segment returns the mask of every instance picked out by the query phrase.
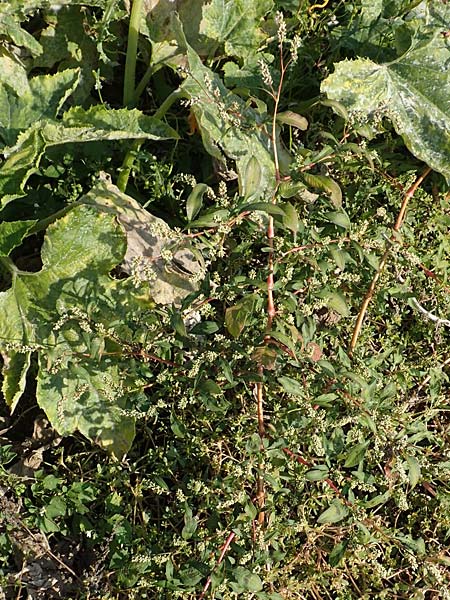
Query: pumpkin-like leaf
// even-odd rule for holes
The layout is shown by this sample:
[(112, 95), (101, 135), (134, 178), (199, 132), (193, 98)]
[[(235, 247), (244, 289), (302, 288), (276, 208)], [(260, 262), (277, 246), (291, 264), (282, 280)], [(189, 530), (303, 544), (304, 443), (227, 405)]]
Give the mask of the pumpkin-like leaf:
[(13, 249), (20, 245), (23, 239), (36, 222), (33, 220), (25, 221), (6, 222), (0, 223), (0, 256), (8, 256)]
[(13, 147), (7, 148), (3, 151), (7, 159), (0, 169), (0, 207), (4, 207), (9, 202), (24, 195), (26, 182), (31, 174), (37, 170), (41, 158), (47, 147), (70, 143), (77, 143), (94, 141), (128, 139), (150, 139), (154, 140), (171, 139), (179, 137), (176, 131), (161, 121), (151, 116), (147, 116), (137, 109), (108, 109), (103, 106), (94, 106), (87, 110), (83, 110), (80, 106), (65, 112), (61, 121), (46, 120), (36, 122), (25, 131), (19, 135), (17, 142)]
[[(397, 132), (402, 136), (407, 147), (415, 156), (443, 175), (450, 182), (450, 105), (448, 101), (450, 94), (450, 73), (448, 67), (450, 52), (447, 39), (441, 33), (442, 26), (436, 21), (436, 28), (430, 34), (430, 24), (422, 31), (412, 31), (413, 40), (410, 47), (398, 59), (380, 65), (369, 59), (346, 60), (335, 65), (335, 72), (322, 83), (322, 90), (328, 97), (341, 103), (356, 120), (369, 118), (376, 120), (385, 117), (391, 120)], [(446, 15), (447, 23), (450, 22), (450, 5), (442, 5), (440, 10)]]
[(2, 391), (4, 399), (12, 414), (25, 389), (26, 383), (26, 376), (31, 363), (31, 351), (25, 350), (18, 352), (11, 350), (4, 352), (0, 350), (3, 361), (2, 378)]
[[(16, 141), (19, 133), (38, 121), (45, 118), (55, 119), (65, 100), (72, 94), (78, 84), (80, 76), (80, 69), (68, 69), (52, 75), (37, 76), (29, 80), (28, 89), (18, 95), (6, 85), (0, 86), (0, 134), (7, 146), (13, 145)], [(21, 67), (16, 67), (12, 78), (16, 78)]]
[(259, 27), (261, 19), (270, 11), (273, 5), (273, 0), (213, 0), (203, 7), (203, 18), (200, 25), (200, 32), (224, 45), (225, 52), (227, 56), (245, 57), (257, 51), (263, 39), (267, 36)]
[(104, 355), (96, 351), (99, 334), (96, 329), (105, 332), (114, 320), (122, 318), (124, 322), (143, 308), (142, 302), (130, 292), (126, 281), (112, 280), (107, 273), (123, 259), (126, 248), (126, 240), (122, 227), (113, 216), (86, 206), (76, 206), (65, 216), (49, 226), (41, 252), (42, 270), (34, 273), (20, 271), (11, 264), (12, 283), (11, 288), (0, 294), (0, 348), (4, 361), (5, 382), (2, 390), (12, 410), (23, 392), (29, 361), (29, 349), (38, 351), (39, 364), (37, 400), (58, 432), (65, 435), (79, 431), (92, 440), (101, 444), (116, 456), (121, 457), (129, 448), (134, 435), (134, 421), (124, 410), (129, 402), (141, 394), (134, 382), (128, 382), (129, 362), (122, 362), (120, 349), (116, 342), (106, 339), (108, 346)]
[(127, 242), (127, 250), (121, 265), (123, 270), (146, 283), (149, 295), (159, 304), (178, 305), (185, 296), (198, 289), (199, 273), (204, 267), (202, 258), (193, 247), (189, 239), (181, 234), (177, 234), (162, 220), (149, 213), (134, 199), (122, 192), (102, 174), (101, 179), (93, 189), (81, 199), (81, 202), (88, 204), (117, 217), (126, 232)]

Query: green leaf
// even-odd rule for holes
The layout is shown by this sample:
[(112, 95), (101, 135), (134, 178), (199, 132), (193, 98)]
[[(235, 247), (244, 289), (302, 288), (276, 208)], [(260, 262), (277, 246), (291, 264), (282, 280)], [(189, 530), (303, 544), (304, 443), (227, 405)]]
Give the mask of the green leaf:
[(382, 504), (386, 503), (391, 497), (391, 493), (392, 492), (388, 491), (378, 495), (363, 503), (364, 507), (369, 508), (373, 508)]
[(224, 44), (225, 54), (229, 56), (245, 57), (257, 51), (266, 35), (259, 27), (261, 19), (270, 11), (273, 5), (272, 0), (213, 0), (203, 7), (203, 17), (200, 27), (201, 33), (210, 38)]
[(323, 175), (317, 175), (309, 173), (302, 173), (302, 178), (308, 185), (325, 192), (329, 195), (333, 205), (336, 208), (341, 208), (342, 204), (342, 193), (339, 185), (330, 177)]
[(292, 111), (288, 110), (283, 112), (278, 113), (276, 117), (277, 121), (282, 124), (286, 124), (301, 130), (304, 131), (308, 128), (308, 122), (306, 118)]
[(197, 335), (209, 335), (215, 333), (219, 330), (219, 326), (216, 322), (212, 321), (202, 321), (190, 329), (190, 333)]
[(325, 465), (318, 465), (313, 468), (309, 470), (305, 473), (305, 478), (309, 481), (313, 482), (317, 481), (321, 481), (329, 477), (329, 468)]
[(247, 323), (249, 318), (253, 312), (256, 300), (256, 294), (249, 294), (233, 306), (226, 309), (225, 318), (225, 324), (230, 334), (235, 338), (239, 337)]
[(335, 291), (329, 293), (326, 298), (328, 307), (334, 310), (339, 314), (344, 317), (350, 316), (350, 312), (344, 295), (340, 292)]
[(8, 256), (11, 251), (18, 246), (19, 246), (24, 238), (37, 221), (33, 220), (24, 221), (6, 222), (0, 223), (0, 256)]
[(282, 376), (277, 379), (282, 386), (285, 392), (289, 394), (303, 397), (305, 393), (305, 389), (303, 385), (298, 381), (292, 378), (286, 376)]
[(340, 270), (344, 270), (345, 268), (346, 263), (346, 259), (349, 255), (344, 251), (335, 246), (331, 246), (330, 249), (330, 253), (333, 259), (337, 266)]
[(298, 213), (295, 207), (291, 203), (287, 202), (282, 205), (284, 213), (283, 219), (283, 223), (287, 229), (293, 232), (294, 236), (297, 234), (300, 226), (300, 221)]
[(76, 104), (83, 104), (95, 83), (94, 73), (98, 68), (99, 63), (96, 36), (86, 35), (86, 31), (94, 29), (95, 22), (90, 12), (82, 6), (75, 5), (62, 7), (55, 16), (47, 14), (46, 19), (47, 25), (40, 34), (39, 41), (42, 47), (42, 53), (33, 62), (33, 69), (40, 69), (44, 68), (48, 70), (58, 68), (59, 71), (69, 68), (79, 68), (81, 73), (80, 81), (73, 93), (73, 99)]
[(241, 173), (240, 187), (242, 196), (246, 199), (248, 199), (256, 197), (261, 188), (262, 176), (262, 169), (258, 159), (255, 155), (250, 157)]
[(347, 111), (343, 105), (335, 100), (329, 99), (323, 99), (325, 100), (321, 100), (321, 104), (324, 106), (332, 108), (336, 114), (342, 117), (346, 120), (348, 120), (349, 116)]
[(217, 395), (221, 395), (224, 393), (223, 392), (219, 385), (210, 379), (206, 379), (199, 384), (198, 389), (201, 392), (206, 394)]
[(17, 14), (13, 15), (5, 15), (0, 18), (0, 34), (3, 37), (9, 37), (14, 44), (19, 47), (26, 48), (34, 56), (40, 55), (43, 51), (41, 44), (28, 32), (21, 27)]
[(272, 215), (277, 215), (284, 216), (285, 212), (283, 208), (271, 202), (253, 202), (249, 204), (244, 204), (239, 207), (239, 212), (250, 211), (262, 211)]
[(181, 533), (182, 538), (185, 540), (191, 539), (197, 529), (198, 523), (197, 519), (193, 517), (192, 509), (186, 505), (185, 513), (184, 518), (184, 526)]
[(331, 524), (339, 522), (345, 518), (348, 514), (348, 509), (341, 500), (335, 499), (327, 509), (318, 517), (317, 522), (321, 524)]
[[(13, 373), (7, 373), (7, 393), (11, 406), (15, 405), (21, 394), (28, 361), (27, 355), (21, 358), (8, 348), (7, 341), (18, 347), (36, 347), (38, 354), (37, 400), (54, 428), (64, 436), (79, 431), (90, 439), (101, 444), (116, 456), (121, 457), (130, 447), (134, 434), (134, 420), (123, 412), (130, 398), (140, 398), (140, 392), (134, 378), (129, 376), (129, 362), (121, 364), (120, 354), (91, 357), (89, 337), (78, 324), (76, 315), (82, 313), (93, 323), (102, 323), (106, 330), (114, 320), (121, 316), (125, 319), (144, 309), (144, 304), (133, 297), (127, 289), (127, 282), (114, 280), (108, 276), (109, 271), (121, 261), (126, 247), (125, 235), (114, 217), (85, 206), (78, 206), (48, 228), (41, 253), (43, 269), (35, 274), (14, 270), (11, 289), (0, 293), (0, 342), (2, 355), (6, 357), (4, 369), (12, 368)], [(55, 326), (62, 316), (61, 326)]]
[(187, 200), (186, 205), (186, 212), (188, 221), (192, 221), (197, 215), (201, 209), (203, 202), (203, 197), (209, 186), (203, 183), (200, 183), (195, 185)]
[(346, 213), (342, 211), (331, 211), (324, 215), (327, 220), (342, 228), (346, 229), (350, 229), (351, 225), (350, 219)]
[(68, 69), (52, 75), (42, 75), (32, 78), (29, 82), (29, 89), (17, 95), (13, 92), (8, 93), (6, 87), (0, 88), (0, 134), (7, 146), (15, 143), (20, 132), (25, 130), (36, 122), (46, 118), (55, 119), (63, 104), (72, 93), (78, 84), (80, 76), (80, 69)]
[(7, 114), (7, 107), (9, 103), (9, 99), (10, 95), (20, 96), (29, 94), (30, 88), (25, 68), (23, 66), (14, 55), (2, 47), (0, 50), (0, 127), (3, 127), (3, 120)]
[(412, 490), (416, 486), (420, 479), (421, 475), (421, 469), (420, 464), (416, 457), (409, 455), (405, 455), (405, 459), (408, 466), (408, 473), (410, 485)]
[(263, 588), (263, 584), (260, 577), (256, 574), (243, 567), (237, 566), (234, 571), (234, 574), (238, 583), (244, 590), (252, 592), (260, 592)]
[(335, 545), (329, 556), (329, 562), (332, 567), (338, 566), (344, 556), (349, 543), (348, 541), (344, 541)]
[[(49, 143), (64, 143), (68, 141), (87, 141), (103, 139), (149, 139), (153, 140), (178, 139), (178, 135), (176, 131), (155, 117), (144, 115), (139, 109), (109, 109), (102, 105), (96, 105), (86, 110), (77, 106), (64, 113), (62, 123), (64, 127), (61, 131), (62, 136), (67, 138), (62, 142), (58, 140), (52, 141), (49, 137)], [(74, 133), (73, 139), (69, 139), (71, 128)]]
[(304, 182), (286, 181), (282, 181), (279, 186), (278, 191), (281, 197), (286, 199), (294, 197), (298, 195), (301, 191), (306, 189)]
[(358, 465), (364, 458), (367, 449), (369, 445), (369, 442), (362, 442), (357, 444), (350, 449), (346, 455), (346, 459), (344, 465), (344, 467), (350, 468)]
[(12, 414), (25, 390), (27, 373), (31, 363), (31, 351), (21, 352), (16, 352), (12, 350), (4, 353), (0, 348), (0, 354), (2, 355), (3, 363), (2, 378), (3, 376), (2, 389), (4, 399)]
[(2, 207), (14, 199), (24, 195), (26, 183), (31, 174), (36, 171), (46, 147), (57, 146), (62, 144), (108, 140), (133, 139), (149, 139), (156, 140), (177, 138), (178, 134), (173, 129), (157, 119), (145, 115), (137, 109), (109, 109), (99, 105), (86, 110), (79, 107), (75, 107), (64, 114), (62, 121), (39, 121), (20, 134), (14, 147), (5, 149), (4, 153), (7, 159), (0, 169), (0, 195)]
[(334, 73), (325, 79), (321, 88), (328, 97), (341, 103), (354, 116), (360, 115), (364, 118), (378, 119), (385, 117), (391, 120), (397, 132), (402, 136), (407, 147), (415, 156), (443, 175), (450, 182), (450, 108), (448, 100), (450, 94), (450, 74), (448, 68), (450, 53), (447, 39), (441, 35), (442, 23), (450, 21), (450, 5), (442, 5), (435, 14), (432, 8), (428, 24), (424, 18), (418, 30), (413, 31), (414, 22), (411, 26), (412, 42), (401, 57), (381, 65), (367, 59), (346, 60), (336, 64)]
[(194, 221), (190, 222), (188, 225), (189, 228), (206, 227), (217, 227), (221, 223), (227, 220), (229, 216), (229, 211), (226, 209), (216, 209), (204, 213), (203, 215)]
[(39, 128), (32, 128), (20, 135), (17, 143), (15, 147), (3, 151), (7, 158), (0, 168), (0, 208), (3, 208), (9, 202), (25, 194), (25, 186), (28, 179), (37, 169), (45, 149), (45, 141)]
[(216, 73), (204, 66), (199, 57), (183, 38), (180, 22), (175, 19), (173, 25), (177, 32), (180, 43), (185, 43), (189, 67), (189, 74), (181, 86), (191, 99), (195, 99), (192, 109), (201, 133), (204, 146), (208, 153), (220, 160), (224, 159), (224, 155), (235, 162), (240, 184), (240, 195), (244, 196), (246, 192), (246, 178), (248, 174), (252, 185), (250, 191), (253, 196), (271, 201), (276, 185), (275, 170), (269, 135), (265, 129), (271, 127), (271, 123), (256, 110), (249, 106), (237, 95), (228, 90)]

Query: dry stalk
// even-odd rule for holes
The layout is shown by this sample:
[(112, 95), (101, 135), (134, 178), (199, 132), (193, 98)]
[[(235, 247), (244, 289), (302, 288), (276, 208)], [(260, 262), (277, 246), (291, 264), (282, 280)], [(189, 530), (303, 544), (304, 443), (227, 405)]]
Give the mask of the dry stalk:
[(358, 338), (362, 328), (362, 324), (369, 305), (373, 297), (377, 282), (382, 274), (390, 254), (391, 246), (396, 240), (396, 234), (400, 230), (404, 220), (409, 200), (411, 199), (418, 188), (431, 171), (431, 167), (427, 167), (414, 183), (407, 191), (404, 196), (402, 204), (393, 228), (393, 232), (387, 245), (379, 264), (378, 268), (374, 276), (363, 300), (355, 325), (349, 348), (349, 354), (351, 355), (355, 349)]
[[(281, 181), (277, 143), (277, 125), (276, 120), (286, 71), (292, 59), (285, 64), (283, 54), (283, 45), (285, 30), (285, 25), (281, 16), (278, 25), (278, 29), (280, 60), (280, 80), (276, 90), (269, 83), (269, 94), (274, 101), (274, 108), (271, 127), (271, 141), (273, 152), (276, 184), (271, 203), (276, 204), (278, 186)], [(267, 261), (267, 318), (264, 341), (267, 346), (271, 341), (271, 333), (274, 319), (276, 315), (276, 309), (273, 292), (274, 288), (274, 266), (275, 262), (274, 241), (275, 232), (273, 215), (269, 215), (267, 229), (267, 237), (269, 250)], [(255, 393), (257, 404), (258, 431), (260, 438), (260, 451), (262, 456), (264, 449), (265, 426), (264, 421), (264, 388), (263, 383), (264, 367), (261, 363), (258, 369), (260, 380), (256, 385)], [(260, 461), (258, 468), (256, 499), (259, 511), (258, 518), (258, 524), (263, 527), (265, 519), (265, 510), (264, 464)]]

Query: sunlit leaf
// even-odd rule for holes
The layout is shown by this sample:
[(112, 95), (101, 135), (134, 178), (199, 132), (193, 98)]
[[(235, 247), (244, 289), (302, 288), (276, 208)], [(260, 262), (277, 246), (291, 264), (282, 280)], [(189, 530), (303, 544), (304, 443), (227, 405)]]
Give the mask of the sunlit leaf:
[(341, 500), (335, 499), (331, 504), (324, 512), (323, 511), (316, 521), (321, 524), (331, 524), (339, 522), (345, 518), (348, 514), (348, 509), (345, 505)]
[[(0, 134), (3, 138), (6, 145), (12, 145), (16, 142), (18, 134), (39, 120), (48, 118), (55, 119), (67, 98), (71, 95), (78, 84), (81, 72), (77, 69), (68, 69), (52, 75), (39, 75), (30, 79), (29, 84), (29, 89), (17, 95), (13, 92), (7, 93), (4, 88), (0, 88)], [(16, 74), (11, 76), (15, 78)]]
[(195, 185), (186, 202), (186, 212), (188, 220), (191, 221), (196, 217), (202, 206), (203, 201), (203, 197), (208, 188), (207, 184), (201, 183)]
[(286, 124), (301, 130), (304, 131), (308, 128), (308, 122), (306, 118), (290, 110), (288, 111), (281, 112), (277, 114), (277, 121), (282, 124)]
[(416, 486), (420, 479), (421, 475), (421, 469), (420, 464), (416, 457), (411, 455), (406, 455), (405, 459), (408, 467), (408, 473), (410, 485), (412, 490)]
[(123, 410), (132, 396), (140, 393), (139, 389), (127, 393), (126, 369), (120, 366), (120, 356), (92, 356), (90, 343), (77, 322), (77, 318), (69, 316), (59, 328), (55, 328), (56, 321), (75, 308), (106, 327), (122, 312), (139, 310), (140, 304), (127, 289), (126, 282), (113, 281), (108, 275), (109, 271), (120, 262), (125, 252), (125, 235), (113, 216), (85, 206), (75, 208), (48, 228), (42, 251), (42, 269), (35, 273), (14, 271), (12, 288), (0, 293), (0, 343), (6, 374), (6, 390), (9, 404), (13, 408), (24, 389), (24, 378), (29, 362), (29, 351), (20, 357), (5, 345), (5, 341), (14, 342), (18, 348), (36, 347), (39, 357), (37, 399), (55, 429), (64, 435), (79, 431), (92, 440), (101, 444), (118, 457), (122, 456), (129, 448), (134, 435), (134, 420), (124, 414)]
[(370, 442), (361, 442), (352, 447), (347, 453), (345, 462), (344, 467), (350, 468), (358, 465), (364, 458), (367, 449)]
[(8, 256), (13, 249), (21, 244), (23, 239), (36, 222), (33, 220), (25, 221), (5, 222), (0, 223), (0, 256)]
[(302, 173), (302, 177), (308, 185), (317, 189), (325, 191), (330, 197), (335, 208), (340, 208), (342, 205), (342, 193), (340, 187), (331, 177), (323, 175), (317, 175), (309, 173)]
[(419, 27), (412, 21), (410, 44), (397, 59), (380, 64), (368, 59), (346, 60), (336, 64), (334, 73), (325, 79), (321, 89), (330, 98), (343, 104), (356, 121), (369, 118), (378, 120), (382, 117), (390, 118), (396, 130), (403, 138), (407, 147), (414, 155), (450, 180), (450, 107), (448, 100), (450, 93), (450, 74), (447, 66), (450, 59), (450, 50), (447, 39), (441, 33), (443, 22), (450, 23), (450, 5), (441, 2), (439, 8), (431, 8), (429, 22), (422, 21)]
[[(148, 294), (159, 304), (178, 305), (184, 297), (198, 288), (198, 274), (203, 268), (202, 258), (195, 251), (188, 238), (176, 234), (163, 220), (156, 217), (143, 208), (136, 200), (121, 191), (104, 176), (80, 201), (106, 212), (118, 218), (126, 233), (127, 247), (121, 266), (124, 271), (141, 279), (148, 286)], [(163, 258), (166, 252), (171, 258)]]
[(225, 324), (229, 332), (234, 338), (238, 338), (246, 325), (251, 314), (252, 314), (256, 298), (254, 294), (249, 294), (233, 306), (227, 308), (225, 315)]
[(225, 52), (229, 56), (245, 57), (257, 50), (263, 40), (267, 35), (259, 27), (261, 19), (269, 12), (273, 5), (272, 0), (211, 0), (203, 9), (203, 17), (200, 27), (201, 33), (224, 45)]

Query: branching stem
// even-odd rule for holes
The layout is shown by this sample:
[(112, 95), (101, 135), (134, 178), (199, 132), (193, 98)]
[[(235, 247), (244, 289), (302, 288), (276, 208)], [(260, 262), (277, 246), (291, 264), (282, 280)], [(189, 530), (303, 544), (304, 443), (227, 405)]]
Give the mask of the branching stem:
[(403, 200), (400, 210), (393, 228), (393, 232), (381, 259), (377, 270), (366, 293), (359, 312), (349, 347), (349, 354), (351, 355), (355, 349), (358, 338), (362, 328), (362, 324), (369, 305), (373, 297), (377, 282), (383, 272), (389, 256), (392, 244), (396, 239), (396, 235), (399, 231), (404, 221), (408, 203), (418, 188), (431, 171), (431, 168), (427, 167), (405, 194)]

